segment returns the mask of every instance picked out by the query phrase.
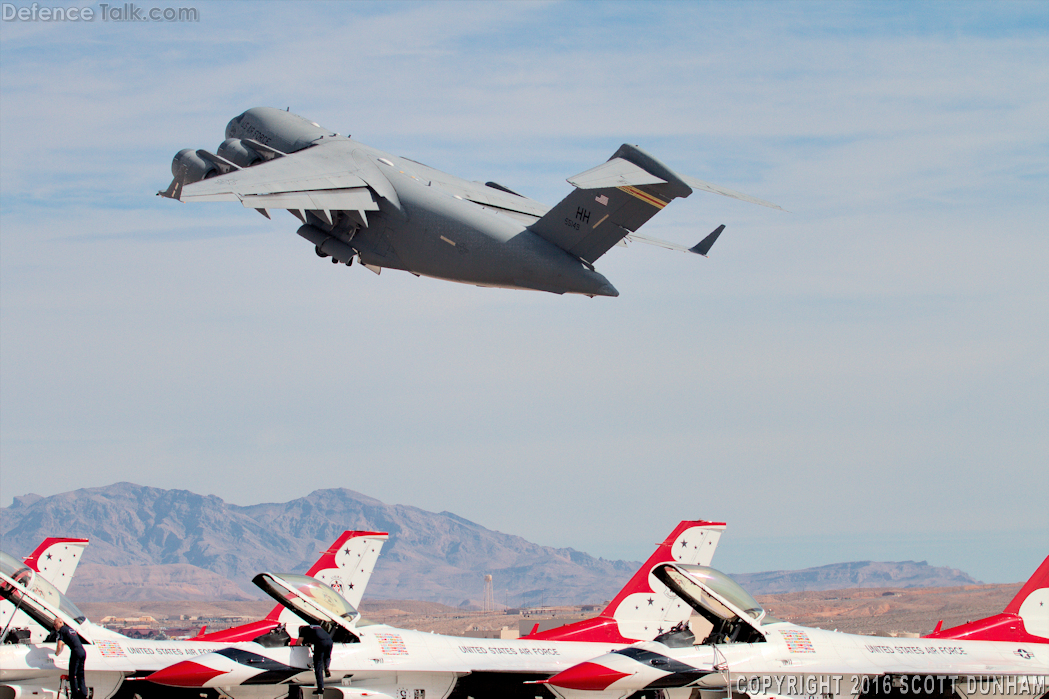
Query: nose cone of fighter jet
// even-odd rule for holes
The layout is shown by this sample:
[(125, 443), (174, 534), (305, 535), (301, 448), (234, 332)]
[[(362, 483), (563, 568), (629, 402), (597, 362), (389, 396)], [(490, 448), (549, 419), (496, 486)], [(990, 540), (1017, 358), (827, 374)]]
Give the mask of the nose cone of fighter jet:
[(167, 686), (182, 687), (203, 687), (212, 679), (220, 675), (229, 674), (225, 671), (219, 670), (191, 661), (181, 661), (151, 674), (144, 679), (151, 682)]
[(592, 662), (583, 662), (559, 673), (548, 679), (546, 683), (565, 689), (591, 691), (602, 691), (615, 682), (630, 675)]

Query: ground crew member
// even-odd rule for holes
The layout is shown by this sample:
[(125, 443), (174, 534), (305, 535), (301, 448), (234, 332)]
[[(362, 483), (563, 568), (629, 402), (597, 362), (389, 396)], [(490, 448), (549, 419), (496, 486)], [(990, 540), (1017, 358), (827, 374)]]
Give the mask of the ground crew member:
[(70, 658), (68, 672), (68, 679), (70, 686), (70, 699), (87, 699), (87, 690), (85, 678), (85, 667), (86, 653), (81, 642), (79, 634), (61, 619), (56, 617), (54, 621), (54, 628), (57, 637), (56, 656), (60, 654), (66, 645), (70, 650)]
[(312, 645), (312, 653), (314, 669), (316, 680), (316, 688), (313, 693), (323, 695), (325, 677), (330, 677), (329, 669), (333, 644), (332, 638), (321, 625), (304, 625), (299, 627), (299, 645)]

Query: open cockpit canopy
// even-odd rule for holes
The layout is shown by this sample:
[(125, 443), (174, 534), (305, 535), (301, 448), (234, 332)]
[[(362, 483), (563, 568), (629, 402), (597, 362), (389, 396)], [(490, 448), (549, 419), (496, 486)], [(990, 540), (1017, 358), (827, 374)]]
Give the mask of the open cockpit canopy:
[(360, 613), (347, 601), (329, 586), (317, 579), (306, 575), (262, 573), (253, 578), (253, 583), (281, 604), (309, 623), (323, 626), (336, 642), (355, 642), (359, 640), (353, 630)]
[[(718, 608), (717, 615), (722, 618), (728, 618), (732, 615), (741, 612), (755, 621), (760, 621), (765, 614), (764, 609), (746, 590), (728, 576), (712, 567), (682, 564), (674, 567), (666, 566), (665, 575), (684, 590), (691, 590), (697, 599), (706, 599), (712, 610)], [(720, 600), (727, 601), (733, 610), (728, 609)]]
[(662, 582), (712, 625), (712, 630), (703, 643), (752, 642), (765, 640), (759, 628), (762, 624), (780, 621), (769, 616), (757, 601), (737, 583), (725, 574), (707, 566), (666, 563), (653, 568), (653, 575)]
[(24, 612), (49, 631), (53, 628), (55, 618), (61, 618), (63, 622), (76, 628), (86, 620), (86, 615), (68, 598), (50, 583), (23, 562), (8, 554), (0, 551), (0, 596), (9, 601), (18, 609)]

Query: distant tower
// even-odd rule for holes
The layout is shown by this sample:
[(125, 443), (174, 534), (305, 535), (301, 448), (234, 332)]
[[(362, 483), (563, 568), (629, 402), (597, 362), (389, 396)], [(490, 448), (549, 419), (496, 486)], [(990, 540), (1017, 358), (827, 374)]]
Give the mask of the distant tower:
[(491, 574), (486, 574), (484, 577), (484, 593), (483, 612), (488, 613), (493, 613), (495, 609), (493, 578)]

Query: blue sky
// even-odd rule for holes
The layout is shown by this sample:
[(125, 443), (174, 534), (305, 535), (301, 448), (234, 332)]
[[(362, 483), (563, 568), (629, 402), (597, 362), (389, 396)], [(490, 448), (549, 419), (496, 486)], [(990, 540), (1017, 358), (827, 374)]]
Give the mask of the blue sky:
[[(197, 3), (199, 23), (0, 23), (0, 503), (29, 492), (48, 494), (124, 480), (215, 495), (239, 504), (286, 500), (325, 487), (349, 487), (387, 501), (454, 512), (492, 528), (608, 557), (640, 559), (683, 517), (729, 521), (717, 563), (739, 573), (857, 560), (928, 560), (991, 581), (1023, 580), (1049, 552), (1049, 281), (1049, 131), (1049, 11), (1044, 3), (245, 3)], [(638, 143), (674, 169), (782, 204), (782, 213), (699, 192), (666, 208), (643, 232), (690, 245), (722, 222), (728, 227), (707, 260), (649, 247), (614, 248), (596, 266), (622, 292), (618, 299), (590, 299), (477, 288), (322, 263), (295, 233), (295, 219), (279, 212), (271, 222), (231, 204), (183, 205), (152, 196), (170, 182), (170, 159), (181, 147), (217, 147), (228, 119), (254, 105), (283, 106), (361, 141), (471, 179), (494, 180), (551, 205), (568, 193), (565, 178), (605, 161), (622, 142)]]

